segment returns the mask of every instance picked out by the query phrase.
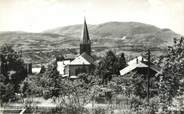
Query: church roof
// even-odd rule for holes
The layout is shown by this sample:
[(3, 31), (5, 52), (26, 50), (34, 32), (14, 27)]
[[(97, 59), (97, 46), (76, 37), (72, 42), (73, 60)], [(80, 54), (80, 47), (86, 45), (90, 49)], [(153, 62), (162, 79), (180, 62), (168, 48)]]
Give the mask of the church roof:
[[(148, 67), (147, 62), (149, 61), (145, 59), (141, 56), (138, 57), (128, 62), (128, 66), (121, 70), (120, 71), (120, 75), (124, 75), (132, 71), (137, 68), (147, 68)], [(150, 65), (150, 69), (154, 70), (156, 72), (160, 72), (160, 67), (159, 69), (156, 65), (152, 64)]]
[(86, 19), (84, 17), (84, 23), (83, 27), (82, 36), (80, 42), (82, 44), (89, 44), (90, 42), (89, 33), (88, 32), (88, 28), (86, 23)]
[(91, 56), (84, 52), (85, 53), (83, 53), (72, 61), (69, 65), (90, 65), (94, 63), (94, 60)]

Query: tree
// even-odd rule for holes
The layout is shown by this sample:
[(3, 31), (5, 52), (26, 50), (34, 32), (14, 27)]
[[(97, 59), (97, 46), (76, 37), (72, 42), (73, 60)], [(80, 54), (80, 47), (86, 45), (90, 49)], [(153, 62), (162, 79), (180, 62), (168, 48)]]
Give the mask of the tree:
[[(133, 72), (128, 74), (127, 74), (123, 76), (118, 76), (112, 79), (111, 82), (111, 83), (113, 82), (115, 86), (114, 88), (115, 88), (116, 93), (121, 94), (123, 94), (127, 96), (134, 95), (142, 99), (146, 99), (147, 87), (147, 82), (145, 81), (146, 77), (145, 75), (137, 73), (138, 72)], [(158, 82), (156, 77), (150, 77), (150, 94), (151, 96), (149, 97), (153, 97), (157, 95), (158, 95)]]
[(59, 89), (61, 85), (62, 80), (62, 76), (60, 76), (58, 71), (57, 70), (57, 66), (54, 62), (54, 64), (49, 65), (47, 71), (46, 69), (45, 73), (42, 74), (40, 80), (40, 84), (39, 84), (43, 89), (43, 94), (45, 97), (45, 98), (49, 97), (47, 98), (58, 97), (59, 95), (59, 91), (60, 91)]
[(43, 64), (41, 67), (40, 74), (44, 73), (46, 70), (45, 66)]
[(131, 110), (144, 110), (149, 108), (151, 110), (149, 111), (154, 111), (158, 110), (158, 97), (157, 99), (158, 93), (158, 86), (159, 88), (157, 77), (153, 76), (154, 77), (150, 77), (150, 99), (149, 106), (148, 108), (147, 99), (147, 86), (146, 75), (140, 74), (137, 72), (132, 72), (122, 76), (114, 76), (107, 86), (111, 89), (113, 97), (114, 99), (115, 97), (115, 101), (121, 101), (121, 99), (123, 99), (127, 101), (122, 103), (126, 103), (130, 105)]
[(118, 61), (119, 71), (126, 67), (127, 66), (125, 57), (124, 53), (121, 53), (120, 58), (119, 56)]
[[(5, 98), (5, 99), (1, 101), (6, 101), (6, 102), (10, 100), (10, 99), (14, 99), (12, 97), (14, 96), (15, 98), (15, 93), (18, 93), (19, 91), (19, 85), (22, 80), (24, 80), (25, 77), (27, 77), (27, 75), (26, 71), (24, 67), (24, 63), (21, 57), (22, 56), (21, 53), (20, 53), (16, 51), (9, 45), (6, 44), (1, 47), (1, 55), (0, 53), (1, 61), (1, 71), (2, 75), (4, 78), (4, 80), (1, 80), (2, 85), (5, 85), (5, 88), (3, 89), (1, 89), (1, 96), (5, 96), (1, 98)], [(9, 89), (8, 91), (11, 91), (11, 94), (7, 93), (6, 90)], [(10, 96), (11, 95), (11, 98)]]
[(40, 81), (41, 78), (39, 74), (37, 75), (30, 75), (24, 79), (20, 85), (20, 91), (22, 95), (23, 98), (31, 96), (41, 96), (42, 94), (42, 90), (43, 90), (41, 85), (40, 83), (41, 79)]
[(63, 79), (62, 84), (63, 86), (61, 87), (61, 91), (59, 99), (60, 100), (60, 104), (67, 112), (75, 114), (84, 112), (85, 111), (86, 111), (84, 107), (86, 104), (90, 102), (91, 98), (90, 93), (91, 83), (87, 82), (87, 84), (85, 79), (84, 81), (81, 77), (81, 79), (77, 79), (72, 81), (73, 80), (67, 79)]
[(160, 65), (162, 66), (162, 71), (158, 76), (160, 80), (159, 83), (159, 91), (160, 91), (159, 95), (161, 99), (160, 98), (161, 103), (165, 104), (167, 108), (167, 106), (171, 105), (173, 98), (178, 95), (182, 95), (184, 91), (183, 92), (184, 84), (184, 69), (183, 71), (184, 65), (184, 44), (183, 37), (182, 37), (179, 39), (174, 38), (174, 45), (168, 47), (168, 51), (167, 55), (162, 57), (160, 61), (161, 61)]
[(60, 76), (58, 70), (57, 72), (57, 67), (55, 63), (53, 63), (49, 65), (45, 72), (40, 73), (36, 75), (30, 75), (27, 77), (25, 79), (20, 85), (20, 91), (22, 96), (22, 100), (25, 105), (27, 108), (32, 110), (32, 106), (34, 106), (33, 101), (34, 97), (45, 97), (43, 98), (48, 99), (50, 98), (54, 100), (59, 97), (60, 93), (60, 89), (62, 85), (62, 80), (61, 82), (62, 77)]
[(121, 69), (125, 67), (126, 65), (124, 64), (126, 64), (124, 56), (124, 54), (121, 55), (119, 59), (112, 51), (108, 51), (106, 54), (106, 56), (101, 59), (98, 66), (97, 65), (96, 71), (96, 75), (100, 76), (98, 77), (102, 79), (102, 84), (107, 84), (107, 82), (111, 80), (113, 75), (119, 75), (119, 69)]
[(80, 112), (87, 111), (84, 109), (84, 105), (90, 102), (90, 89), (93, 84), (96, 81), (92, 81), (93, 79), (91, 75), (84, 74), (80, 74), (79, 77), (81, 78), (73, 80), (72, 80), (69, 78), (63, 78), (59, 73), (57, 70), (57, 67), (55, 63), (49, 65), (47, 70), (43, 73), (42, 74), (38, 74), (38, 76), (30, 76), (25, 79), (21, 85), (21, 90), (24, 95), (24, 97), (29, 97), (30, 95), (34, 96), (36, 95), (40, 95), (44, 97), (46, 99), (53, 99), (53, 100), (57, 105), (58, 106), (57, 109), (60, 109), (56, 111), (64, 111), (66, 112), (75, 114)]
[(4, 102), (8, 102), (10, 99), (14, 99), (15, 95), (14, 97), (14, 89), (13, 91), (14, 86), (13, 85), (9, 83), (5, 83), (6, 77), (2, 74), (0, 74), (0, 103), (2, 106)]

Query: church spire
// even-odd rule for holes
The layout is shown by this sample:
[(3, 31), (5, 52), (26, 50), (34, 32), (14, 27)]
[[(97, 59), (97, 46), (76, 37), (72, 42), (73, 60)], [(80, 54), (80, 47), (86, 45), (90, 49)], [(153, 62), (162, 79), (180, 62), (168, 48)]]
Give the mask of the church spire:
[(84, 53), (84, 52), (88, 54), (89, 56), (91, 53), (91, 44), (89, 36), (88, 29), (85, 17), (84, 18), (84, 23), (83, 27), (82, 36), (80, 42), (80, 54)]
[(90, 40), (89, 36), (88, 29), (86, 22), (86, 18), (84, 16), (84, 23), (83, 28), (82, 35), (80, 43), (83, 44), (90, 44)]

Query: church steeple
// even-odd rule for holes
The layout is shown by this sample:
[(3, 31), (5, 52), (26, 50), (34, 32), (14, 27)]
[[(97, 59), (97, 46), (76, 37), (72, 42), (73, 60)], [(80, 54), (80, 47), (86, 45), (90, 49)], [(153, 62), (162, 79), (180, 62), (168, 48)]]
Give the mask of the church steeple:
[(84, 18), (84, 23), (83, 27), (82, 36), (80, 42), (80, 54), (84, 53), (85, 51), (89, 56), (91, 53), (91, 42), (89, 36), (88, 29), (85, 17)]
[(89, 44), (90, 42), (90, 40), (88, 31), (88, 27), (87, 26), (85, 17), (84, 16), (84, 21), (83, 28), (82, 35), (80, 43), (83, 44)]

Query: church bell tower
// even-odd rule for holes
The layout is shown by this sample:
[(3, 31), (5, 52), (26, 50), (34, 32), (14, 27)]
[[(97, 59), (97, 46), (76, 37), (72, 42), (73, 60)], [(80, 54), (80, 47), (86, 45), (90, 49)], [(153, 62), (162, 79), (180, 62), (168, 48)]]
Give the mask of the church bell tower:
[(86, 20), (84, 17), (84, 23), (83, 27), (82, 36), (80, 42), (80, 54), (84, 53), (84, 52), (88, 54), (89, 55), (91, 55), (91, 42), (89, 36), (88, 30), (86, 22)]

